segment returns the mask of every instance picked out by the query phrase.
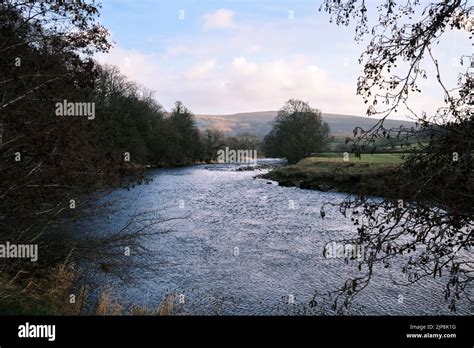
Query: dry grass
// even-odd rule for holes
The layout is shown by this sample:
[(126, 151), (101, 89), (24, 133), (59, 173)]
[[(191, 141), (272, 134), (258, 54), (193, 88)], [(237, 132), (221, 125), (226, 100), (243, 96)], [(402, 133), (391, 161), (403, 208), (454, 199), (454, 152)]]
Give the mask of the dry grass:
[[(25, 272), (20, 272), (14, 277), (10, 278), (0, 272), (0, 313), (4, 314), (39, 315), (83, 315), (88, 296), (87, 289), (83, 286), (77, 290), (73, 289), (78, 273), (73, 264), (69, 263), (57, 266), (45, 272), (41, 272), (41, 276), (25, 276)], [(167, 294), (158, 307), (152, 309), (141, 306), (134, 306), (130, 310), (113, 297), (112, 289), (105, 289), (99, 295), (97, 303), (92, 310), (92, 314), (104, 316), (127, 315), (157, 315), (161, 316), (174, 315), (175, 311), (176, 293)]]
[(95, 310), (95, 315), (135, 315), (140, 316), (149, 315), (168, 316), (174, 314), (174, 306), (176, 299), (176, 295), (173, 293), (167, 295), (157, 308), (152, 309), (142, 306), (133, 306), (128, 313), (123, 306), (113, 298), (110, 290), (105, 290), (107, 291), (102, 292), (99, 298), (98, 304)]
[(5, 275), (0, 278), (0, 312), (6, 314), (57, 314), (72, 315), (81, 313), (85, 298), (85, 291), (82, 287), (77, 294), (73, 294), (72, 289), (77, 272), (74, 268), (74, 264), (63, 264), (44, 271), (39, 274), (31, 275), (24, 271), (20, 271), (13, 277), (9, 278)]
[(123, 306), (111, 297), (111, 292), (107, 290), (108, 291), (105, 291), (100, 294), (98, 303), (94, 313), (97, 315), (122, 315), (124, 311)]
[(175, 307), (174, 306), (176, 299), (176, 295), (173, 293), (168, 294), (157, 308), (151, 310), (145, 307), (139, 306), (135, 306), (130, 310), (131, 315), (150, 315), (167, 316), (174, 315), (174, 311)]

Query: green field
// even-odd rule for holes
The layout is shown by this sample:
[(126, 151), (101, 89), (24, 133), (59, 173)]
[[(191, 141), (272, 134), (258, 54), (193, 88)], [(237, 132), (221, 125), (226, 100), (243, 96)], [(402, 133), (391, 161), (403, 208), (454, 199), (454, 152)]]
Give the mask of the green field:
[[(402, 154), (394, 153), (372, 154), (362, 154), (360, 159), (355, 157), (355, 154), (351, 153), (348, 153), (348, 162), (360, 163), (387, 164), (396, 164), (403, 163)], [(316, 162), (344, 162), (343, 153), (325, 152), (327, 153), (322, 153), (315, 157), (311, 157), (303, 160), (300, 162), (309, 162), (307, 163)]]
[(387, 191), (387, 187), (390, 186), (390, 179), (398, 173), (399, 165), (404, 162), (401, 154), (362, 154), (360, 159), (355, 157), (355, 155), (350, 153), (347, 161), (344, 160), (343, 153), (322, 153), (317, 156), (304, 159), (295, 164), (278, 168), (264, 175), (264, 178), (276, 181), (283, 186), (295, 186), (306, 189), (312, 189), (324, 191), (328, 190), (351, 193), (358, 193), (372, 195), (390, 195)]

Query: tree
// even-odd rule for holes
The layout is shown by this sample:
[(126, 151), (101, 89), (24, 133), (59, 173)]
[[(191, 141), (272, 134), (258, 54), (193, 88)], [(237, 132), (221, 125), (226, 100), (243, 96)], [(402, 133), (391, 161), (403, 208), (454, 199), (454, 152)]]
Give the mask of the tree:
[(327, 144), (329, 137), (329, 125), (321, 120), (321, 111), (313, 109), (307, 103), (300, 100), (290, 99), (285, 104), (279, 112), (274, 122), (273, 127), (269, 134), (264, 139), (264, 148), (267, 157), (286, 157), (289, 163), (294, 163), (317, 152), (322, 151)]
[[(37, 263), (21, 260), (0, 260), (0, 273), (11, 278), (11, 283), (37, 284), (38, 277), (46, 281), (58, 265), (68, 266), (79, 259), (123, 255), (118, 247), (126, 241), (134, 246), (141, 231), (120, 231), (112, 237), (102, 239), (102, 234), (94, 240), (83, 235), (75, 239), (65, 226), (65, 222), (77, 221), (87, 207), (96, 206), (88, 212), (94, 214), (102, 211), (97, 204), (95, 193), (116, 187), (126, 187), (131, 182), (140, 182), (140, 171), (125, 161), (120, 149), (112, 145), (120, 139), (111, 139), (105, 131), (108, 120), (101, 118), (103, 110), (121, 106), (106, 101), (117, 92), (95, 89), (100, 80), (92, 56), (95, 51), (108, 51), (107, 31), (97, 23), (98, 7), (92, 2), (79, 0), (74, 2), (64, 1), (14, 1), (0, 2), (0, 195), (0, 240), (18, 244), (33, 243), (38, 245), (40, 257)], [(90, 120), (85, 117), (64, 117), (55, 113), (55, 105), (63, 100), (88, 104), (101, 103), (98, 117)], [(148, 125), (137, 123), (137, 130), (143, 130)], [(144, 106), (135, 100), (134, 107)], [(108, 124), (113, 129), (116, 120)], [(131, 179), (124, 183), (125, 176)], [(147, 221), (157, 221), (150, 217)]]
[(179, 164), (186, 164), (198, 160), (201, 154), (201, 147), (199, 133), (194, 119), (194, 115), (178, 100), (167, 121), (167, 132), (168, 130), (167, 143), (170, 150), (168, 159), (170, 163)]
[[(359, 61), (363, 64), (363, 75), (358, 78), (357, 91), (368, 105), (367, 114), (381, 116), (380, 121), (371, 129), (365, 130), (358, 128), (354, 129), (353, 150), (358, 156), (363, 148), (372, 147), (378, 138), (399, 138), (420, 140), (420, 135), (428, 136), (428, 140), (411, 149), (397, 176), (387, 191), (389, 197), (400, 197), (396, 200), (386, 199), (382, 201), (360, 196), (347, 198), (339, 207), (344, 215), (351, 215), (357, 230), (356, 237), (351, 241), (365, 246), (366, 259), (358, 264), (362, 274), (348, 280), (338, 292), (333, 306), (339, 310), (349, 307), (354, 297), (368, 285), (378, 264), (388, 267), (398, 259), (405, 263), (403, 271), (407, 276), (407, 284), (412, 284), (426, 277), (439, 277), (446, 273), (445, 298), (451, 310), (455, 310), (461, 296), (472, 302), (469, 294), (472, 286), (474, 261), (468, 256), (473, 247), (474, 190), (472, 164), (473, 142), (473, 75), (471, 69), (460, 73), (457, 86), (448, 88), (442, 78), (441, 70), (432, 50), (447, 30), (462, 30), (472, 39), (474, 32), (474, 6), (468, 1), (458, 0), (432, 2), (423, 6), (418, 2), (407, 1), (402, 3), (386, 0), (377, 9), (379, 13), (378, 24), (368, 30), (368, 11), (363, 0), (325, 0), (321, 8), (328, 12), (337, 24), (348, 25), (351, 20), (357, 20), (356, 33), (357, 40), (368, 34), (373, 36)], [(431, 64), (434, 71), (434, 78), (445, 95), (437, 112), (432, 115), (412, 110), (409, 96), (421, 92), (420, 79), (427, 79), (429, 74), (425, 64)], [(404, 109), (417, 123), (418, 127), (410, 129), (386, 129), (383, 121), (390, 115)]]
[(91, 125), (101, 137), (101, 142), (100, 146), (121, 155), (125, 152), (129, 152), (134, 162), (144, 164), (161, 162), (166, 157), (167, 145), (164, 140), (165, 134), (165, 113), (163, 107), (154, 100), (153, 93), (138, 84), (131, 82), (119, 72), (118, 68), (111, 66), (104, 66), (96, 65), (97, 76), (96, 85), (94, 92), (97, 113), (101, 116)]
[(94, 70), (90, 55), (95, 51), (104, 51), (108, 50), (107, 33), (94, 19), (98, 12), (97, 7), (78, 0), (72, 4), (64, 2), (1, 2), (0, 7), (0, 92), (1, 96), (0, 103), (0, 195), (2, 199), (0, 205), (0, 239), (21, 242), (46, 235), (60, 225), (60, 212), (64, 211), (70, 199), (108, 183), (116, 183), (118, 162), (95, 149), (95, 137), (89, 137), (87, 120), (66, 119), (55, 116), (55, 103), (64, 99), (90, 101), (90, 90), (94, 84)]
[(217, 158), (217, 153), (224, 143), (224, 138), (223, 134), (219, 130), (213, 129), (206, 129), (200, 133), (200, 137), (202, 157), (201, 160), (208, 162), (215, 161)]

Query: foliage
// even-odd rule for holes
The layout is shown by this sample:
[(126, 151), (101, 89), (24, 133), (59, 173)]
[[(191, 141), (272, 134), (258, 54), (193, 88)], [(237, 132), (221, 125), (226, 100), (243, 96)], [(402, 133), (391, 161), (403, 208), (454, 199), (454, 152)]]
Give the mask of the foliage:
[(264, 139), (264, 150), (267, 157), (286, 157), (289, 163), (295, 163), (301, 159), (308, 157), (313, 153), (322, 151), (325, 147), (329, 139), (329, 126), (321, 120), (321, 111), (313, 109), (307, 103), (300, 100), (290, 99), (278, 113), (271, 131)]
[[(353, 242), (362, 244), (365, 248), (366, 259), (358, 265), (363, 274), (347, 281), (337, 293), (334, 308), (341, 311), (349, 307), (353, 298), (369, 284), (377, 265), (389, 267), (398, 259), (404, 260), (408, 285), (427, 277), (445, 277), (445, 298), (451, 310), (456, 310), (456, 305), (462, 295), (470, 301), (474, 265), (469, 255), (473, 245), (473, 205), (474, 191), (472, 166), (473, 140), (473, 75), (470, 69), (459, 75), (458, 86), (449, 89), (443, 81), (438, 63), (433, 54), (432, 48), (447, 30), (463, 30), (472, 41), (474, 30), (472, 19), (474, 8), (470, 2), (461, 0), (431, 2), (425, 6), (418, 1), (397, 2), (388, 0), (378, 7), (378, 23), (369, 31), (367, 9), (363, 0), (326, 0), (321, 8), (328, 12), (336, 23), (346, 25), (354, 19), (357, 23), (356, 35), (358, 39), (367, 34), (373, 36), (360, 60), (363, 65), (363, 75), (358, 79), (357, 90), (368, 106), (367, 115), (381, 115), (380, 121), (372, 128), (368, 130), (354, 129), (353, 150), (358, 156), (364, 149), (373, 147), (378, 138), (420, 139), (420, 133), (426, 140), (413, 147), (401, 168), (402, 172), (387, 189), (387, 196), (409, 197), (403, 200), (377, 200), (364, 196), (348, 197), (340, 207), (341, 213), (351, 216), (357, 228), (357, 236)], [(435, 115), (412, 111), (409, 96), (422, 91), (420, 80), (429, 77), (425, 65), (428, 61), (436, 72), (434, 77), (445, 97)], [(404, 109), (409, 116), (417, 121), (418, 127), (391, 129), (383, 127), (387, 116)]]

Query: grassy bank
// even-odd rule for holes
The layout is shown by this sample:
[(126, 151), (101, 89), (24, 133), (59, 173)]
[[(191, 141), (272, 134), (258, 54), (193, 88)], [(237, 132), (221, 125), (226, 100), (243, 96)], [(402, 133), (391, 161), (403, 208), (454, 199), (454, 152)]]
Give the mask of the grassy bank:
[[(73, 289), (75, 273), (72, 267), (57, 267), (48, 271), (48, 278), (31, 278), (26, 282), (18, 282), (0, 274), (0, 314), (5, 315), (81, 315), (85, 314), (94, 315), (174, 315), (177, 301), (177, 293), (168, 293), (157, 306), (150, 308), (142, 306), (126, 306), (113, 296), (113, 290), (106, 288), (101, 291), (90, 310), (84, 311), (87, 300), (87, 291), (83, 288)], [(75, 295), (74, 301), (71, 301), (71, 295)]]
[(73, 303), (69, 301), (75, 274), (72, 265), (68, 266), (61, 265), (50, 269), (41, 273), (41, 277), (32, 275), (26, 277), (20, 271), (16, 276), (12, 277), (5, 274), (0, 274), (0, 314), (5, 315), (62, 315), (80, 314), (80, 310), (84, 299), (82, 291), (76, 296), (78, 300)]
[(381, 196), (391, 196), (392, 194), (389, 189), (392, 179), (399, 171), (398, 167), (403, 161), (401, 154), (362, 154), (360, 159), (356, 158), (354, 154), (350, 154), (347, 161), (344, 160), (342, 153), (323, 153), (315, 157), (306, 158), (295, 164), (278, 168), (262, 176), (264, 178), (276, 181), (282, 186), (294, 186), (306, 189), (311, 189), (325, 191), (332, 191)]

